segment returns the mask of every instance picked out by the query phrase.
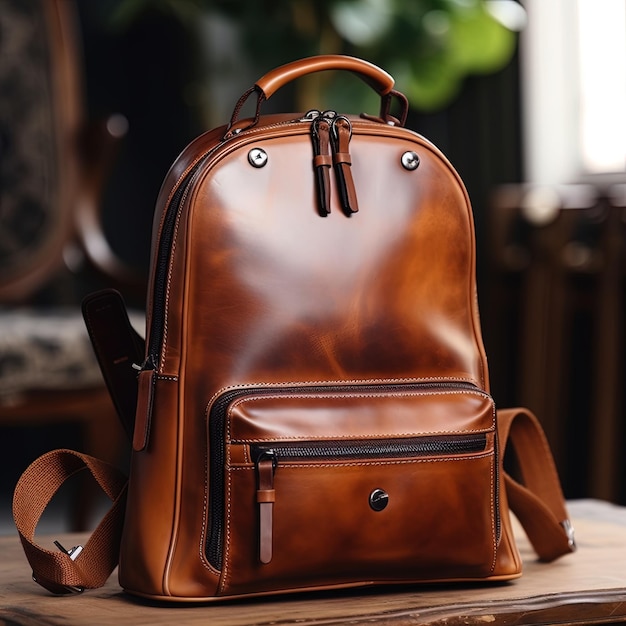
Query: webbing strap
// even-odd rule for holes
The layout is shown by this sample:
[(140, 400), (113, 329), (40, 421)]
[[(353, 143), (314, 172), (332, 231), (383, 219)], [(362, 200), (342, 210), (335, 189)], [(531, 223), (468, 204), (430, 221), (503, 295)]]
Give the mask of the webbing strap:
[(518, 408), (498, 411), (498, 430), (500, 443), (505, 456), (507, 444), (513, 448), (521, 476), (521, 482), (514, 480), (508, 473), (504, 473), (504, 479), (509, 506), (521, 523), (533, 547), (542, 561), (551, 561), (576, 549), (572, 527), (568, 515), (555, 463), (544, 432), (537, 418), (528, 409)]
[[(87, 588), (97, 588), (103, 585), (117, 565), (124, 513), (127, 480), (124, 474), (111, 465), (90, 456), (69, 450), (55, 450), (40, 457), (27, 468), (16, 485), (13, 501), (13, 517), (27, 558), (32, 568), (34, 580), (50, 591), (57, 594), (77, 592)], [(55, 493), (68, 478), (85, 469), (89, 471), (113, 504), (89, 538), (84, 547), (77, 546), (67, 550), (58, 544), (59, 551), (51, 551), (36, 544), (34, 540), (36, 527), (42, 514)]]

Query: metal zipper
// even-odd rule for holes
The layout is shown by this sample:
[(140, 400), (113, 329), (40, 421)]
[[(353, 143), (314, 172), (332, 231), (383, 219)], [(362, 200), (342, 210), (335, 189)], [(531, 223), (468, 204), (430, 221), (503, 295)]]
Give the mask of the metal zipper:
[(380, 440), (328, 441), (317, 441), (264, 445), (256, 444), (251, 446), (252, 459), (256, 464), (260, 458), (270, 456), (274, 457), (276, 466), (285, 461), (327, 460), (331, 461), (410, 457), (418, 457), (474, 453), (485, 449), (487, 438), (485, 433), (457, 436), (429, 436), (400, 439)]
[[(197, 162), (183, 175), (166, 209), (159, 238), (155, 266), (155, 274), (152, 298), (152, 318), (147, 353), (147, 357), (141, 367), (142, 370), (159, 369), (165, 322), (165, 293), (176, 224), (181, 208), (196, 177), (206, 163), (226, 142), (222, 141), (199, 158)], [(253, 134), (255, 130), (265, 131), (269, 128), (291, 125), (298, 123), (310, 123), (319, 115), (319, 111), (312, 110), (302, 117), (246, 131), (235, 135), (226, 141), (231, 142), (239, 138)]]
[(192, 168), (185, 179), (177, 188), (167, 208), (160, 236), (156, 259), (154, 284), (152, 298), (152, 318), (148, 346), (147, 357), (141, 369), (156, 369), (159, 364), (159, 359), (162, 343), (165, 314), (165, 291), (173, 241), (173, 235), (177, 218), (182, 201), (187, 192), (194, 174), (197, 172), (204, 160), (203, 158)]
[(222, 557), (224, 501), (225, 429), (226, 425), (225, 420), (226, 411), (232, 402), (248, 395), (258, 396), (297, 393), (311, 395), (319, 394), (378, 393), (383, 394), (412, 391), (463, 390), (480, 393), (489, 398), (488, 394), (472, 383), (461, 381), (424, 381), (420, 382), (399, 384), (356, 384), (296, 386), (272, 386), (241, 388), (226, 391), (216, 399), (210, 409), (208, 417), (209, 477), (208, 491), (209, 511), (207, 540), (205, 548), (208, 561), (217, 570), (221, 569)]

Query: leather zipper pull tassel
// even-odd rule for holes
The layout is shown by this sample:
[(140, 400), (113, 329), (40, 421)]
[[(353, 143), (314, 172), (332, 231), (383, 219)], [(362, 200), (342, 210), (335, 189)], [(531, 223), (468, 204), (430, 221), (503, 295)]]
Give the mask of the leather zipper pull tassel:
[(270, 563), (272, 559), (273, 545), (273, 506), (275, 501), (274, 478), (274, 474), (276, 458), (272, 451), (268, 451), (263, 453), (257, 462), (258, 485), (257, 496), (257, 501), (259, 504), (259, 558), (261, 563), (266, 564)]
[(332, 123), (332, 137), (334, 153), (333, 158), (341, 205), (344, 212), (348, 216), (358, 211), (358, 204), (355, 187), (351, 170), (351, 157), (349, 151), (349, 145), (352, 134), (352, 127), (350, 121), (344, 116), (337, 116)]
[(330, 199), (330, 176), (329, 171), (332, 164), (330, 137), (330, 124), (328, 120), (323, 117), (318, 117), (313, 122), (311, 130), (314, 155), (313, 163), (314, 167), (319, 214), (324, 218), (331, 212)]

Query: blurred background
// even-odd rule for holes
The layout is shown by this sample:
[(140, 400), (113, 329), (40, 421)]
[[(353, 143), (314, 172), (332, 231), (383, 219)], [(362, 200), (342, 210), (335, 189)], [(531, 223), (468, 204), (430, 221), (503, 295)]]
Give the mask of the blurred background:
[[(77, 448), (123, 465), (125, 442), (93, 358), (80, 315), (81, 297), (100, 287), (113, 286), (122, 291), (140, 330), (147, 278), (153, 210), (161, 182), (177, 154), (198, 134), (227, 122), (238, 97), (269, 69), (297, 58), (322, 53), (344, 53), (366, 58), (390, 72), (412, 105), (407, 125), (433, 141), (449, 158), (465, 182), (474, 206), (477, 243), (479, 300), (494, 397), (499, 406), (525, 405), (537, 412), (548, 434), (568, 498), (596, 497), (625, 504), (624, 429), (624, 316), (626, 216), (626, 11), (623, 0), (0, 0), (0, 532), (13, 532), (9, 521), (11, 492), (23, 468), (41, 453), (59, 447)], [(326, 72), (287, 87), (265, 104), (264, 112), (330, 108), (351, 113), (378, 112), (377, 96), (353, 78)], [(83, 528), (92, 524), (92, 499), (83, 483), (77, 483), (61, 497), (48, 522), (52, 527)]]

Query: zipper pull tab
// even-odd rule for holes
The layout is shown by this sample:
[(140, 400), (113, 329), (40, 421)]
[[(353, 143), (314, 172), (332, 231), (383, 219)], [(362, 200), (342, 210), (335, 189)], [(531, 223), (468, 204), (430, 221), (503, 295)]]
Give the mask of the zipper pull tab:
[(274, 475), (277, 459), (274, 450), (267, 450), (262, 452), (257, 460), (256, 465), (258, 479), (257, 500), (259, 504), (259, 558), (262, 564), (266, 564), (270, 563), (272, 559), (273, 531), (273, 507), (275, 500), (274, 479)]
[(330, 122), (326, 117), (318, 116), (313, 121), (311, 129), (314, 156), (313, 161), (318, 202), (318, 211), (322, 217), (326, 217), (331, 211), (330, 204), (330, 178), (329, 171), (332, 164), (330, 141)]
[(154, 404), (156, 381), (156, 369), (143, 369), (138, 375), (137, 401), (133, 433), (132, 445), (134, 451), (139, 452), (146, 449), (149, 441)]
[(349, 119), (342, 115), (334, 117), (332, 124), (332, 138), (334, 155), (333, 159), (337, 182), (339, 189), (339, 194), (342, 208), (347, 216), (358, 211), (358, 204), (355, 187), (351, 170), (351, 157), (349, 151), (349, 144), (352, 134), (352, 127)]

